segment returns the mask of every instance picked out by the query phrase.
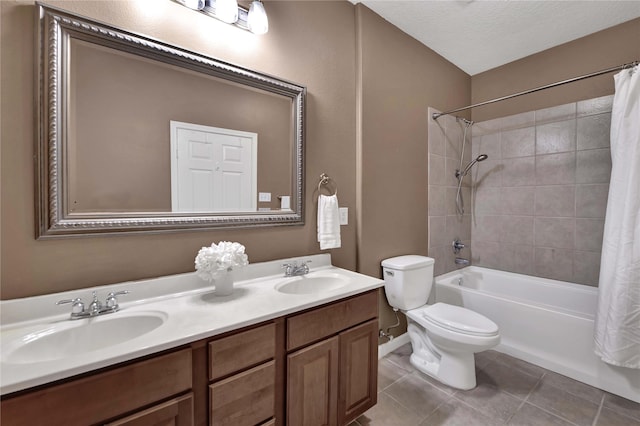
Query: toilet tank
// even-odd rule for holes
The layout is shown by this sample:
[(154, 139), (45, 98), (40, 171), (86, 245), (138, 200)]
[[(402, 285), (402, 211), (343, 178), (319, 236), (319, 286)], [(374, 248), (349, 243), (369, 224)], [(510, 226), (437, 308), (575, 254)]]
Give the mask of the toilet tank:
[(383, 260), (382, 262), (385, 293), (389, 304), (393, 307), (402, 310), (407, 310), (414, 309), (426, 304), (433, 284), (433, 277), (434, 259), (428, 257), (416, 255), (404, 255)]

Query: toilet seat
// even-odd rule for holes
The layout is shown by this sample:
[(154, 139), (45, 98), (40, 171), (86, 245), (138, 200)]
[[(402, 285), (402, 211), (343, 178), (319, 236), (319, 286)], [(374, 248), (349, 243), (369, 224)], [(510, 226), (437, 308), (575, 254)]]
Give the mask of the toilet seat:
[(422, 322), (424, 321), (453, 332), (472, 336), (485, 337), (490, 337), (497, 336), (499, 332), (499, 328), (495, 323), (484, 316), (468, 309), (458, 306), (441, 303), (437, 303), (433, 305), (428, 305), (408, 311), (407, 314), (413, 319), (427, 328), (427, 325)]

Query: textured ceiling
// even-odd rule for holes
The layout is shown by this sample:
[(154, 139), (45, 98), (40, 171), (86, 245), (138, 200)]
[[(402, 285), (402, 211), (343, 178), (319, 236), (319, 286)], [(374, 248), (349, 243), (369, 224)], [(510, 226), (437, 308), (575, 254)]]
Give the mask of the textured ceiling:
[[(640, 17), (640, 0), (618, 1), (614, 0), (600, 1), (575, 1), (475, 0), (464, 1), (444, 0), (361, 0), (362, 3), (388, 21), (441, 55), (470, 75), (476, 74), (635, 18)], [(350, 0), (356, 4), (360, 0)]]

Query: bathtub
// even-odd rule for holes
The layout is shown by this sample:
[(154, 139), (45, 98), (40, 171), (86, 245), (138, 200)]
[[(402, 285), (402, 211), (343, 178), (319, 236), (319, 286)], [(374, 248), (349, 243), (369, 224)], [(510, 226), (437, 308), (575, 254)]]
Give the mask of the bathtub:
[(593, 352), (594, 319), (597, 303), (598, 288), (472, 266), (435, 277), (435, 301), (462, 306), (482, 314), (494, 321), (500, 327), (501, 343), (494, 349), (636, 402), (640, 402), (640, 370), (612, 366), (601, 361)]

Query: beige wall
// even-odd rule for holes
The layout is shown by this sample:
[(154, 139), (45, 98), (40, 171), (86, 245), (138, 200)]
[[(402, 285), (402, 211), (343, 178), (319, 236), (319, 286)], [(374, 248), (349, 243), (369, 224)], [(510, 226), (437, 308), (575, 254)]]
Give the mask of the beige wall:
[[(434, 52), (388, 23), (370, 10), (359, 4), (356, 8), (358, 35), (358, 53), (361, 66), (358, 71), (359, 85), (358, 103), (361, 132), (358, 136), (358, 178), (359, 182), (357, 263), (359, 272), (381, 277), (380, 261), (386, 258), (406, 254), (427, 255), (427, 186), (428, 182), (427, 153), (427, 108), (450, 109), (470, 102), (470, 77)], [(381, 295), (381, 326), (389, 326), (396, 319)], [(392, 332), (396, 335), (402, 331), (402, 327)]]
[[(472, 104), (519, 92), (623, 64), (640, 59), (640, 18), (616, 26), (485, 72), (472, 76)], [(613, 94), (614, 90), (612, 73), (600, 76), (519, 97), (514, 99), (476, 108), (472, 112), (472, 120), (481, 121)]]
[[(305, 226), (200, 232), (186, 232), (150, 235), (129, 235), (36, 241), (34, 228), (33, 109), (34, 6), (32, 2), (1, 2), (2, 37), (1, 41), (2, 77), (2, 159), (1, 170), (2, 192), (2, 247), (1, 298), (7, 299), (183, 272), (192, 271), (194, 257), (200, 247), (222, 240), (238, 241), (246, 246), (250, 261), (256, 262), (284, 257), (318, 253), (315, 218), (318, 176), (325, 171), (339, 184), (341, 204), (355, 210), (355, 53), (354, 6), (347, 2), (288, 2), (270, 1), (267, 6), (271, 30), (264, 36), (258, 37), (187, 9), (171, 1), (138, 0), (134, 1), (50, 1), (44, 2), (82, 15), (217, 58), (305, 85), (308, 90), (307, 105)], [(350, 225), (342, 228), (342, 248), (331, 251), (335, 265), (354, 270), (356, 265), (355, 225), (353, 215)]]
[(452, 108), (469, 101), (470, 77), (428, 48), (399, 30), (362, 5), (356, 7), (359, 30), (359, 53), (362, 64), (360, 75), (361, 92), (359, 98), (362, 131), (359, 136), (360, 156), (358, 165), (361, 190), (359, 214), (358, 265), (360, 271), (370, 275), (380, 275), (380, 261), (388, 257), (410, 253), (427, 255), (427, 245), (427, 110), (430, 106), (440, 109)]

